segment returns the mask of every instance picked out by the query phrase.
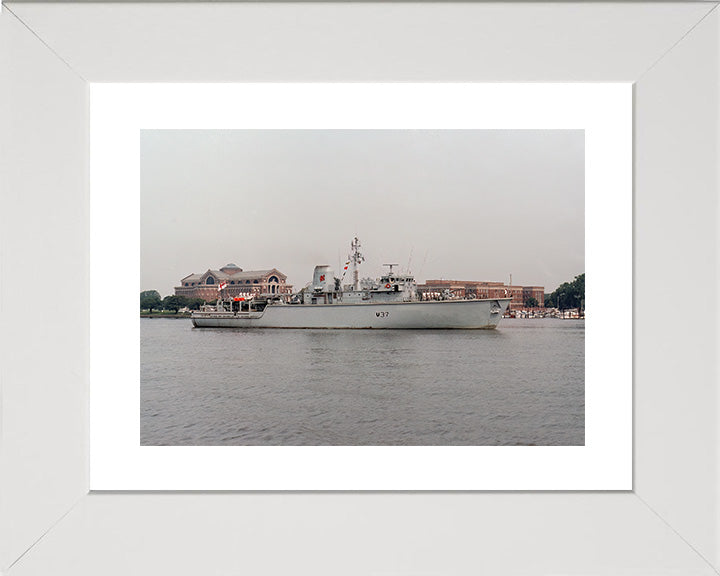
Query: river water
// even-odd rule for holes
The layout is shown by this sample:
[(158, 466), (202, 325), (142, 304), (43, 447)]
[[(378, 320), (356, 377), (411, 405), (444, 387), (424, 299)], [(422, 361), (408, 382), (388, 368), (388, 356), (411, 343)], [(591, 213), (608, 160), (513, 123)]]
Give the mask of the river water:
[(498, 330), (474, 331), (194, 329), (189, 319), (141, 319), (141, 444), (148, 445), (584, 445), (584, 320), (502, 319)]

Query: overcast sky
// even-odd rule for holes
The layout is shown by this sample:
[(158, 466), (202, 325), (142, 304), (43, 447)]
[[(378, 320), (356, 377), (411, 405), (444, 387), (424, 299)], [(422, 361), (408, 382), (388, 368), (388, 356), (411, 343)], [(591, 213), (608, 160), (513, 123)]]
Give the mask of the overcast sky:
[(360, 277), (380, 275), (383, 263), (397, 263), (413, 272), (419, 282), (435, 278), (508, 282), (511, 273), (514, 285), (543, 285), (547, 294), (584, 271), (584, 132), (580, 130), (143, 130), (141, 136), (141, 290), (155, 289), (167, 296), (184, 276), (234, 263), (246, 270), (278, 268), (298, 290), (310, 281), (315, 264), (344, 265), (352, 236), (359, 236), (366, 259)]

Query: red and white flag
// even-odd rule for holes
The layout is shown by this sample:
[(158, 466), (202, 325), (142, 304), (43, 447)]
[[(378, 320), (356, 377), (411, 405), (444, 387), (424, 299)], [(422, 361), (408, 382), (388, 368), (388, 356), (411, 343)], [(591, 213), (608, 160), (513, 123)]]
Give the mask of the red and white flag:
[(341, 283), (347, 271), (350, 263), (350, 260), (348, 260), (344, 266), (343, 269), (342, 277), (341, 278)]
[(220, 291), (227, 287), (227, 282), (221, 282), (218, 286), (218, 291)]

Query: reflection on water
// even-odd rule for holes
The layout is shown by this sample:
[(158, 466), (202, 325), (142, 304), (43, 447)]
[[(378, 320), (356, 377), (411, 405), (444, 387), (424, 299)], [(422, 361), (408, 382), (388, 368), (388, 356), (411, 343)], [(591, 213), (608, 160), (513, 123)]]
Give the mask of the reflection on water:
[(141, 319), (141, 442), (145, 445), (580, 445), (584, 444), (584, 321), (547, 319), (504, 319), (498, 330), (478, 331), (192, 329), (189, 320)]

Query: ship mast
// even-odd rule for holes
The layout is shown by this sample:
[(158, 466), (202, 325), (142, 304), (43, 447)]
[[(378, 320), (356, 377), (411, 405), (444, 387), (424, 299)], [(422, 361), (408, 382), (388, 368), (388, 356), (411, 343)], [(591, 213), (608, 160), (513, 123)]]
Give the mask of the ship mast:
[(358, 268), (358, 264), (362, 263), (365, 259), (363, 255), (359, 251), (361, 245), (359, 240), (356, 236), (351, 243), (351, 253), (348, 258), (352, 262), (353, 270), (353, 290), (358, 291), (359, 287)]

